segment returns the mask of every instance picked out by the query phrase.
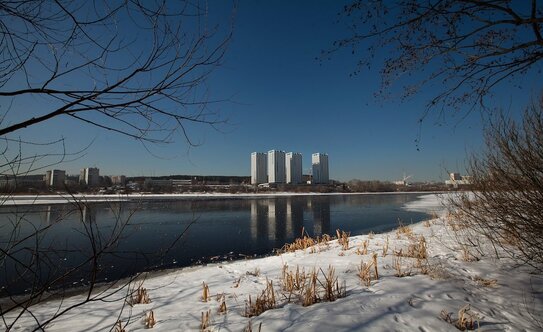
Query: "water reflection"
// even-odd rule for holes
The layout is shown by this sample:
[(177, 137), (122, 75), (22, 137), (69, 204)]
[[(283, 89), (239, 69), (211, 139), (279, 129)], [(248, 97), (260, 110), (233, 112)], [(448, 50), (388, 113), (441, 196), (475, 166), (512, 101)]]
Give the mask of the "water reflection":
[[(22, 237), (33, 232), (38, 228), (51, 225), (41, 236), (40, 245), (58, 255), (51, 259), (56, 267), (68, 268), (79, 264), (86, 259), (84, 254), (90, 251), (91, 242), (86, 231), (91, 220), (101, 244), (108, 243), (108, 239), (119, 231), (119, 223), (127, 223), (118, 241), (101, 261), (100, 278), (116, 279), (132, 274), (138, 271), (191, 265), (195, 262), (206, 262), (211, 257), (224, 257), (230, 253), (250, 255), (267, 254), (300, 236), (303, 230), (312, 236), (332, 233), (337, 228), (349, 231), (354, 235), (388, 230), (396, 227), (399, 217), (406, 223), (419, 221), (427, 217), (423, 213), (404, 211), (401, 205), (415, 199), (419, 195), (360, 195), (310, 196), (301, 196), (239, 199), (204, 199), (90, 204), (78, 206), (69, 204), (0, 207), (0, 246), (3, 250), (13, 235), (12, 221), (24, 215), (24, 221), (18, 234)], [(14, 287), (6, 272), (0, 279), (0, 287), (8, 285)], [(13, 269), (6, 262), (5, 272)], [(33, 246), (30, 239), (24, 245)], [(180, 234), (185, 235), (178, 241)]]
[[(251, 219), (251, 240), (263, 243), (268, 241), (280, 244), (292, 239), (300, 236), (303, 229), (311, 235), (321, 235), (325, 233), (330, 233), (330, 197), (317, 197), (307, 200), (306, 198), (289, 197), (277, 199), (254, 199), (250, 201)], [(308, 210), (310, 218), (304, 226), (304, 209)]]

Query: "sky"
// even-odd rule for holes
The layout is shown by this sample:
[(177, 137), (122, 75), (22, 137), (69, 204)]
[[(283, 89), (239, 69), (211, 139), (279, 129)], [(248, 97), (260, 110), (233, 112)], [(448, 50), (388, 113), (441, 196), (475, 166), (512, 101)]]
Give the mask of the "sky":
[[(425, 103), (431, 95), (431, 91), (424, 91), (405, 103), (395, 99), (377, 100), (373, 97), (381, 82), (377, 67), (353, 78), (349, 75), (356, 69), (356, 58), (349, 52), (339, 52), (327, 60), (315, 59), (336, 40), (348, 34), (345, 25), (337, 22), (337, 14), (343, 9), (340, 1), (256, 1), (240, 0), (234, 12), (232, 38), (221, 66), (214, 71), (206, 85), (212, 99), (225, 100), (212, 106), (226, 122), (214, 128), (207, 126), (189, 126), (189, 136), (198, 146), (191, 146), (180, 136), (173, 144), (144, 146), (137, 141), (65, 118), (58, 118), (22, 131), (20, 135), (42, 140), (54, 140), (64, 136), (68, 152), (86, 148), (74, 161), (64, 161), (54, 168), (66, 169), (68, 174), (77, 174), (82, 167), (99, 167), (101, 175), (153, 176), (177, 174), (250, 176), (250, 153), (275, 149), (302, 153), (304, 174), (310, 168), (312, 152), (329, 154), (330, 178), (342, 181), (353, 179), (372, 180), (400, 180), (404, 174), (412, 176), (412, 181), (445, 180), (447, 171), (464, 171), (467, 154), (479, 152), (483, 145), (481, 115), (475, 112), (462, 119), (447, 114), (443, 119), (432, 113), (420, 125), (418, 120), (425, 110)], [(233, 15), (232, 3), (225, 1), (210, 1), (209, 6), (209, 20), (219, 22), (221, 29), (226, 29)], [(39, 102), (30, 100), (14, 105), (11, 113), (21, 114), (25, 108), (39, 108)], [(503, 102), (510, 104), (515, 95), (499, 95)], [(414, 141), (420, 137), (420, 144)]]

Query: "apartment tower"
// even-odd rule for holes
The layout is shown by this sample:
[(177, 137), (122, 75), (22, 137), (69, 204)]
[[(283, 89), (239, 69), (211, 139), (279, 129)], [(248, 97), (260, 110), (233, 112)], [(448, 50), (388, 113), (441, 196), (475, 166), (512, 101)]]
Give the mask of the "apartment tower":
[(52, 169), (54, 170), (47, 171), (45, 177), (46, 186), (55, 188), (59, 189), (64, 187), (64, 185), (66, 177), (66, 173), (64, 170), (60, 170)]
[(253, 152), (251, 155), (251, 184), (259, 184), (267, 182), (267, 156), (265, 153), (257, 152)]
[(80, 183), (88, 186), (91, 187), (99, 186), (100, 182), (99, 169), (97, 168), (85, 168), (80, 170), (80, 177), (79, 179)]
[(268, 183), (284, 183), (286, 182), (285, 152), (276, 150), (270, 150), (268, 153)]
[(286, 183), (293, 184), (298, 184), (302, 182), (302, 155), (299, 153), (290, 152), (285, 154), (286, 168)]
[(329, 175), (328, 158), (327, 154), (318, 153), (314, 153), (312, 156), (312, 183), (319, 184), (329, 184)]

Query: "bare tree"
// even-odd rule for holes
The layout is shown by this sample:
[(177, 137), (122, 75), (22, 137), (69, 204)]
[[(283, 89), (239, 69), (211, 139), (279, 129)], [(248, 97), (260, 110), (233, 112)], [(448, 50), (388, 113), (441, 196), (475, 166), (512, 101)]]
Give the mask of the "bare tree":
[(459, 193), (447, 202), (461, 224), (460, 230), (471, 231), (472, 236), (464, 237), (469, 240), (476, 240), (482, 235), (496, 247), (504, 250), (520, 262), (529, 264), (539, 269), (543, 269), (543, 107), (543, 99), (526, 109), (522, 122), (518, 123), (509, 118), (502, 116), (486, 129), (486, 152), (472, 156), (468, 170), (471, 175), (472, 188), (470, 192)]
[(449, 112), (485, 107), (489, 98), (499, 85), (505, 81), (509, 87), (519, 82), (523, 75), (531, 71), (541, 73), (539, 64), (543, 58), (543, 6), (537, 0), (527, 1), (495, 0), (478, 1), (474, 0), (368, 0), (356, 0), (343, 8), (339, 21), (348, 25), (352, 34), (335, 42), (333, 47), (321, 55), (325, 58), (342, 49), (349, 49), (358, 58), (358, 67), (354, 73), (356, 75), (372, 65), (381, 65), (382, 86), (377, 95), (386, 96), (392, 92), (395, 86), (400, 88), (399, 94), (403, 100), (424, 89), (433, 91), (434, 95), (427, 103), (427, 109), (423, 117), (432, 109)]
[[(39, 138), (23, 139), (24, 129), (62, 117), (78, 120), (82, 126), (89, 125), (146, 143), (171, 143), (179, 135), (192, 145), (187, 128), (190, 124), (215, 125), (224, 121), (209, 106), (216, 101), (210, 99), (206, 87), (206, 81), (210, 74), (221, 62), (231, 35), (231, 26), (222, 27), (209, 23), (207, 3), (198, 1), (175, 1), (103, 0), (81, 1), (12, 0), (0, 2), (0, 154), (0, 175), (8, 180), (81, 156), (87, 147), (75, 152), (66, 150), (65, 138), (43, 143)], [(73, 208), (80, 216), (80, 233), (87, 245), (81, 248), (57, 248), (49, 243), (48, 234), (62, 218), (51, 224), (40, 225), (26, 219), (25, 214), (15, 211), (7, 223), (0, 225), (4, 238), (0, 244), (0, 267), (2, 275), (0, 310), (4, 327), (10, 331), (22, 317), (33, 317), (35, 330), (43, 330), (54, 320), (74, 308), (96, 301), (122, 301), (136, 291), (132, 285), (137, 274), (127, 280), (101, 288), (97, 288), (102, 262), (118, 252), (119, 240), (124, 237), (134, 211), (122, 214), (110, 206), (117, 219), (111, 229), (102, 229), (87, 213), (94, 207), (72, 196)], [(33, 314), (33, 305), (55, 296), (65, 296), (66, 280), (84, 274), (87, 283), (83, 300), (60, 305), (53, 315), (39, 318)], [(81, 255), (77, 264), (60, 268), (56, 262), (64, 253)], [(9, 287), (26, 284), (27, 292), (22, 296)], [(34, 100), (34, 109), (22, 109), (20, 105), (26, 100)], [(188, 226), (173, 240), (172, 247), (186, 233)], [(25, 154), (25, 147), (30, 147), (38, 153)], [(2, 195), (2, 202), (10, 198)], [(138, 256), (146, 253), (134, 252)]]
[(175, 133), (180, 131), (191, 144), (185, 129), (188, 123), (215, 124), (221, 119), (207, 107), (213, 101), (208, 99), (204, 84), (211, 71), (220, 64), (230, 37), (230, 27), (223, 31), (207, 22), (207, 9), (205, 4), (195, 1), (168, 2), (164, 0), (149, 1), (129, 0), (107, 1), (103, 0), (77, 1), (14, 0), (0, 2), (0, 50), (0, 99), (2, 105), (15, 105), (21, 100), (31, 98), (40, 102), (40, 108), (31, 112), (25, 109), (23, 117), (10, 118), (10, 107), (2, 109), (0, 135), (3, 138), (24, 128), (59, 117), (68, 117), (145, 142), (171, 142)]

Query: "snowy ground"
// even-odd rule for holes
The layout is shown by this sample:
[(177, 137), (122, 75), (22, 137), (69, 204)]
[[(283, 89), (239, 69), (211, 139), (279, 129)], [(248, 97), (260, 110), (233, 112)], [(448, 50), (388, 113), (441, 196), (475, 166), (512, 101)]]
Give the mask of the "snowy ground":
[[(156, 321), (153, 331), (187, 331), (200, 329), (202, 313), (210, 312), (208, 331), (243, 331), (251, 321), (253, 331), (286, 331), (457, 331), (455, 325), (461, 308), (470, 307), (464, 317), (482, 331), (542, 331), (543, 303), (543, 275), (530, 273), (530, 268), (516, 266), (506, 258), (498, 259), (472, 251), (469, 260), (454, 239), (450, 221), (442, 212), (440, 218), (410, 226), (408, 230), (351, 237), (347, 250), (343, 250), (337, 240), (308, 249), (271, 257), (183, 269), (148, 278), (142, 282), (151, 303), (128, 306), (124, 300), (127, 291), (120, 292), (107, 300), (87, 303), (64, 314), (47, 327), (47, 331), (110, 331), (119, 318), (127, 331), (145, 330), (144, 316), (152, 311)], [(291, 295), (283, 289), (282, 271), (286, 264), (291, 272), (297, 268), (306, 272), (317, 271), (319, 282), (325, 282), (321, 269), (326, 273), (331, 265), (334, 269), (340, 285), (345, 285), (346, 296), (331, 302), (323, 302), (304, 307)], [(277, 307), (252, 318), (244, 317), (247, 301), (250, 295), (253, 303), (266, 287), (267, 280), (272, 281)], [(42, 321), (59, 310), (82, 301), (83, 296), (75, 296), (62, 301), (43, 303), (30, 308), (38, 320)], [(375, 252), (377, 256), (379, 278), (366, 287), (358, 276), (361, 262), (370, 263)], [(428, 259), (423, 260), (395, 255), (401, 251), (404, 256), (412, 245), (420, 243), (421, 235), (425, 237)], [(24, 313), (14, 326), (13, 331), (29, 330), (35, 323), (30, 315)], [(414, 209), (435, 209), (439, 206), (435, 197), (408, 206)], [(209, 287), (209, 298), (206, 303), (202, 299), (204, 281)], [(219, 314), (219, 307), (224, 299), (227, 312)], [(8, 322), (13, 320), (13, 314), (2, 317)], [(407, 276), (398, 277), (398, 259), (401, 272)], [(388, 237), (389, 246), (385, 256), (384, 247)], [(367, 241), (367, 254), (362, 244)]]

